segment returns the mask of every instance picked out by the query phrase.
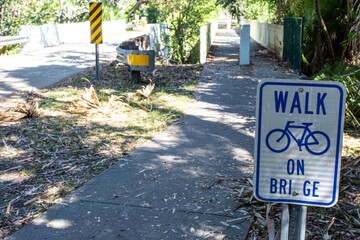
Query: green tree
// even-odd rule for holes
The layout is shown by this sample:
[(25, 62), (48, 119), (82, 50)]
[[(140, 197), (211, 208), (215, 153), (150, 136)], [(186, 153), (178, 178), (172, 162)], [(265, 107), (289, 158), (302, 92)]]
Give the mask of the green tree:
[(156, 7), (162, 15), (158, 15), (158, 21), (169, 23), (170, 33), (171, 55), (173, 59), (182, 63), (190, 62), (190, 56), (191, 52), (194, 48), (199, 40), (200, 27), (208, 22), (217, 12), (216, 0), (166, 0), (168, 1), (160, 0), (156, 0), (150, 2), (147, 6), (152, 8)]
[[(39, 25), (53, 22), (58, 23), (79, 22), (88, 20), (89, 3), (94, 0), (0, 0), (0, 35), (2, 36), (18, 34), (21, 25)], [(134, 0), (103, 0), (103, 20), (125, 19), (125, 11), (137, 1)]]
[(305, 64), (304, 71), (310, 75), (320, 70), (324, 64), (338, 60), (351, 62), (359, 64), (360, 60), (360, 0), (350, 0), (346, 1), (330, 0), (217, 0), (221, 4), (234, 14), (240, 14), (247, 19), (252, 19), (274, 23), (282, 24), (284, 16), (289, 16), (304, 17), (304, 55), (308, 63)]
[(267, 1), (261, 0), (217, 0), (217, 3), (230, 12), (234, 16), (238, 17), (240, 16), (250, 20), (256, 20), (264, 22), (274, 22), (276, 15), (276, 0), (265, 0)]
[(20, 22), (22, 8), (21, 3), (19, 0), (7, 1), (9, 0), (0, 0), (0, 36), (14, 35), (18, 34), (19, 28), (21, 23)]

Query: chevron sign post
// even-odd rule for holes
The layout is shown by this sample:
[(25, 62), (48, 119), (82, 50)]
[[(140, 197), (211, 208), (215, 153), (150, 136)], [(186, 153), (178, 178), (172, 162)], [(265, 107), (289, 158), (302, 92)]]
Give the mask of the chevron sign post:
[(91, 2), (89, 7), (89, 11), (90, 31), (90, 43), (95, 44), (96, 64), (96, 79), (99, 80), (99, 53), (98, 44), (99, 44), (103, 43), (102, 28), (102, 3), (95, 2)]
[(89, 17), (90, 23), (91, 39), (91, 43), (94, 44), (101, 44), (103, 39), (102, 34), (102, 3), (92, 2), (94, 3), (90, 3), (90, 12)]

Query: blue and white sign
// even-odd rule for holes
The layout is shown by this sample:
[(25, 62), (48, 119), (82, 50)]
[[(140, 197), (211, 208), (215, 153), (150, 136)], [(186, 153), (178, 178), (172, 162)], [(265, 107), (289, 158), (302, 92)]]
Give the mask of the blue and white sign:
[(261, 201), (328, 207), (332, 206), (337, 203), (339, 189), (340, 169), (346, 92), (342, 84), (336, 82), (324, 81), (289, 80), (265, 80), (258, 85), (257, 94), (255, 151), (255, 166), (254, 181), (256, 198)]

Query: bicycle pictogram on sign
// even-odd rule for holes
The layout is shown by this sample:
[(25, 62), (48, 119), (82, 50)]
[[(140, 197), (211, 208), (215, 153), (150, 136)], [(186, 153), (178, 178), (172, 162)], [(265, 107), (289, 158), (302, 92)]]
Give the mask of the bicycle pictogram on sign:
[[(325, 153), (329, 150), (330, 144), (330, 140), (328, 136), (324, 132), (318, 131), (312, 131), (309, 127), (314, 123), (304, 122), (300, 125), (296, 125), (294, 121), (288, 121), (286, 124), (284, 129), (274, 129), (269, 132), (266, 137), (266, 146), (273, 152), (279, 153), (286, 151), (289, 147), (292, 139), (296, 142), (300, 151), (302, 151), (302, 147), (305, 146), (305, 149), (310, 153), (314, 155), (320, 155)], [(303, 131), (300, 138), (298, 140), (295, 135), (292, 131), (294, 129), (303, 129)]]

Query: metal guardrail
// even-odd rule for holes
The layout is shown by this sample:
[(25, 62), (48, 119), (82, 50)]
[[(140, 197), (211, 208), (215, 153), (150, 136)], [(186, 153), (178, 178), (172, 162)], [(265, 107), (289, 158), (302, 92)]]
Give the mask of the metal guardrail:
[(143, 50), (145, 49), (149, 49), (149, 43), (148, 36), (144, 35), (136, 38), (130, 39), (122, 43), (116, 48), (117, 54), (116, 60), (129, 66), (130, 74), (131, 78), (133, 82), (139, 82), (141, 78), (141, 74), (140, 71), (152, 72), (155, 68), (155, 50)]
[(125, 26), (125, 30), (129, 30), (134, 28), (136, 26), (133, 24), (126, 24)]
[(116, 47), (117, 55), (117, 61), (128, 65), (129, 66), (131, 71), (153, 71), (155, 68), (155, 51), (153, 50), (127, 50), (120, 47)]
[(0, 37), (0, 47), (10, 45), (16, 44), (20, 44), (28, 42), (30, 40), (26, 37), (20, 36), (3, 36), (5, 37)]

